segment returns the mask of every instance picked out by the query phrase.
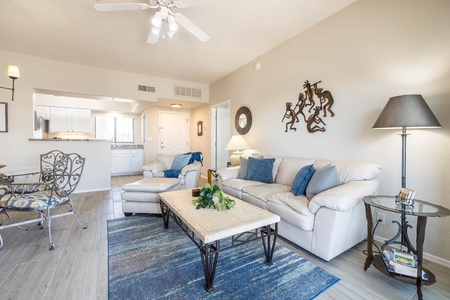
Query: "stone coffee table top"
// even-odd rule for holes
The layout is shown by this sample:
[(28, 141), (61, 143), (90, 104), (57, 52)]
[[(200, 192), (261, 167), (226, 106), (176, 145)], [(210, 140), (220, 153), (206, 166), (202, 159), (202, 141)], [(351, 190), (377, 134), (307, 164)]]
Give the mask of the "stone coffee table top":
[(173, 191), (160, 193), (161, 200), (166, 204), (168, 208), (176, 214), (195, 234), (199, 238), (205, 243), (209, 243), (218, 240), (258, 228), (280, 222), (280, 216), (236, 198), (228, 196), (236, 202), (235, 208), (219, 211), (212, 208), (197, 209), (193, 202), (196, 197), (193, 197), (191, 188), (185, 190)]

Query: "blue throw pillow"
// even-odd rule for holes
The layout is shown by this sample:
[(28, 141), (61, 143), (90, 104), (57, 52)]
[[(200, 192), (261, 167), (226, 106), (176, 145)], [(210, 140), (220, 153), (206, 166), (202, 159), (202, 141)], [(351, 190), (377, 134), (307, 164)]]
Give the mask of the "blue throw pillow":
[(171, 169), (176, 170), (180, 170), (187, 165), (191, 157), (191, 155), (189, 154), (178, 154), (180, 155), (176, 155), (176, 156), (172, 164), (172, 165)]
[(306, 191), (306, 197), (310, 200), (316, 195), (326, 190), (334, 187), (340, 184), (339, 179), (337, 172), (336, 167), (330, 165), (323, 168), (316, 170), (307, 186)]
[(248, 174), (246, 178), (248, 180), (259, 181), (265, 183), (273, 183), (273, 178), (272, 171), (275, 160), (274, 158), (264, 159), (257, 159), (249, 156), (248, 161), (249, 162), (248, 169)]
[(302, 167), (294, 179), (292, 185), (292, 192), (295, 196), (304, 195), (306, 190), (306, 188), (315, 171), (313, 165), (308, 165), (303, 167)]

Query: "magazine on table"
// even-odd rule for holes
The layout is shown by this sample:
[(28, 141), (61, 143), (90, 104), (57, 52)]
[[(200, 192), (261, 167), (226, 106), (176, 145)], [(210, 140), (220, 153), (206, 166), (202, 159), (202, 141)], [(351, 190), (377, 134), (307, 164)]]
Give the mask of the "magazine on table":
[(416, 261), (417, 263), (417, 257), (415, 254), (402, 251), (394, 249), (391, 249), (390, 254), (390, 261), (407, 267), (416, 268), (417, 266)]
[[(412, 278), (417, 278), (417, 268), (415, 267), (408, 267), (404, 265), (395, 262), (390, 259), (391, 256), (390, 251), (385, 250), (381, 256), (388, 272), (395, 274), (404, 276)], [(422, 269), (422, 279), (428, 282), (428, 278), (425, 272)]]

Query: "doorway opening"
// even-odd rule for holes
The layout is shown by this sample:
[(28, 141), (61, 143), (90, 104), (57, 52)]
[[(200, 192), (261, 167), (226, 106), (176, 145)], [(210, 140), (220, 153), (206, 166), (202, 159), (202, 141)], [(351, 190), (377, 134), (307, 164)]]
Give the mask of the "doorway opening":
[(227, 100), (211, 107), (211, 119), (212, 123), (211, 138), (211, 165), (212, 169), (216, 170), (220, 168), (227, 167), (229, 156), (229, 152), (224, 149), (230, 138), (230, 100)]

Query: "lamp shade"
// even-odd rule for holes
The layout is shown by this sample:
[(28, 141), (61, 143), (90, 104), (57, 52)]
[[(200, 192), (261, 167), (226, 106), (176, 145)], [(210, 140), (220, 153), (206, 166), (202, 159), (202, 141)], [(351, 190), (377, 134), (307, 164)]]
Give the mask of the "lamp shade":
[(13, 79), (18, 79), (20, 76), (20, 72), (18, 67), (14, 65), (10, 65), (8, 66), (8, 70), (7, 72), (9, 77)]
[(249, 149), (250, 147), (241, 135), (233, 135), (228, 143), (225, 148), (225, 150), (240, 150)]
[(441, 125), (421, 95), (415, 94), (417, 95), (406, 95), (391, 97), (373, 126), (374, 129), (391, 128), (404, 128), (408, 127), (437, 128), (441, 127)]

